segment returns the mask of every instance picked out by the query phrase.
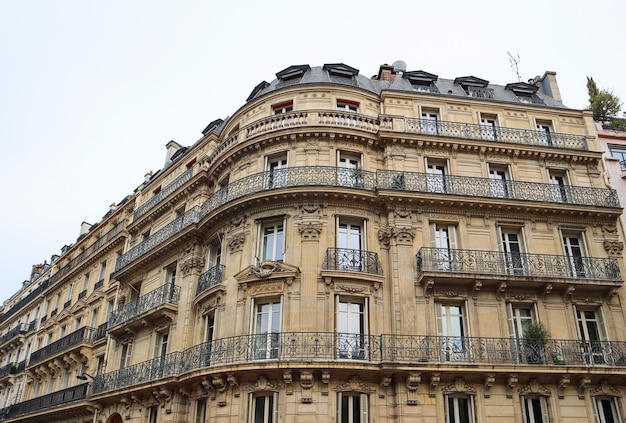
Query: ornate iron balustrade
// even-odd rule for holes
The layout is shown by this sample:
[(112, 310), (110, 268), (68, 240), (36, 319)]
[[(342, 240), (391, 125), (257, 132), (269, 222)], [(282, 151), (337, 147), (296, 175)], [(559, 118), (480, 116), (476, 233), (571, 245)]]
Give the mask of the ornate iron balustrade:
[(100, 279), (99, 282), (98, 280), (94, 286), (94, 291), (99, 289), (100, 288), (104, 285), (104, 279)]
[(417, 272), (429, 271), (459, 273), (463, 273), (555, 278), (570, 278), (579, 280), (592, 279), (618, 282), (622, 280), (617, 260), (610, 258), (572, 257), (557, 255), (518, 253), (507, 253), (495, 251), (453, 249), (422, 247), (417, 254)]
[(95, 332), (94, 328), (88, 327), (83, 327), (75, 331), (46, 346), (35, 351), (30, 355), (29, 366), (42, 361), (58, 353), (66, 350), (74, 346), (84, 343), (91, 343)]
[(223, 271), (226, 266), (220, 265), (216, 265), (211, 268), (201, 275), (199, 279), (196, 294), (196, 296), (200, 294), (210, 288), (222, 282)]
[(108, 391), (136, 385), (178, 375), (180, 374), (183, 363), (183, 352), (174, 352), (169, 354), (149, 360), (108, 373), (97, 375), (94, 379), (92, 389), (92, 394), (97, 394)]
[(0, 323), (5, 321), (20, 310), (26, 305), (39, 296), (45, 289), (49, 287), (50, 283), (50, 279), (46, 279), (36, 288), (29, 294), (21, 300), (11, 308), (6, 311), (0, 318)]
[(326, 254), (322, 268), (329, 270), (352, 271), (382, 275), (383, 273), (378, 257), (377, 253), (367, 251), (343, 248), (327, 248)]
[(10, 406), (6, 412), (6, 418), (11, 418), (30, 413), (45, 410), (52, 407), (77, 401), (87, 399), (88, 382), (79, 385), (29, 400), (15, 404)]
[(377, 170), (377, 189), (384, 189), (401, 190), (415, 192), (436, 193), (494, 198), (502, 198), (519, 200), (549, 202), (607, 207), (620, 207), (616, 190), (609, 189), (517, 181), (509, 180), (505, 181), (486, 178), (428, 174), (424, 173), (395, 171)]
[(193, 174), (193, 168), (189, 168), (164, 188), (135, 210), (133, 214), (133, 220), (135, 221), (142, 216), (168, 196), (178, 189), (186, 182), (190, 180)]
[(21, 372), (25, 370), (26, 364), (26, 360), (22, 360), (15, 365), (14, 369), (14, 373), (16, 374)]
[(507, 143), (542, 146), (580, 150), (588, 150), (585, 136), (551, 132), (549, 135), (543, 131), (517, 129), (446, 121), (437, 121), (422, 119), (405, 118), (407, 132), (419, 133), (429, 135), (479, 140), (497, 141)]
[(79, 300), (85, 297), (87, 293), (87, 290), (86, 289), (82, 291), (78, 294), (78, 300)]
[(99, 325), (96, 331), (94, 339), (94, 342), (104, 338), (106, 337), (108, 325), (108, 322), (102, 323), (104, 324)]
[(0, 344), (2, 344), (16, 337), (21, 334), (25, 333), (28, 331), (29, 325), (22, 323), (21, 323), (12, 329), (11, 329), (5, 334), (0, 337)]
[(116, 311), (112, 313), (109, 323), (110, 327), (114, 327), (118, 325), (142, 314), (150, 310), (166, 304), (176, 304), (180, 296), (180, 286), (170, 284), (166, 284), (140, 297), (136, 300), (124, 305)]
[(14, 373), (15, 363), (10, 363), (0, 368), (0, 378), (7, 376)]

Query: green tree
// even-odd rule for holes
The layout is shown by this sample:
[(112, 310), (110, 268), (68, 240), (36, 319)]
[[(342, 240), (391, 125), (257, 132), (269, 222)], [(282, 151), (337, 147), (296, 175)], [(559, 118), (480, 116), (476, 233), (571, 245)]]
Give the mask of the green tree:
[(593, 113), (593, 119), (597, 121), (605, 121), (615, 119), (621, 111), (622, 105), (621, 99), (611, 91), (604, 89), (599, 89), (592, 77), (587, 77), (587, 86), (589, 97), (590, 108)]

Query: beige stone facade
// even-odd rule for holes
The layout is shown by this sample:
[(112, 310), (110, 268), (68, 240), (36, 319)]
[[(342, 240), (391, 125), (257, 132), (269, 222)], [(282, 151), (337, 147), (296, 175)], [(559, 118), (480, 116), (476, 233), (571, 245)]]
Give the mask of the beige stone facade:
[[(0, 322), (0, 397), (4, 421), (115, 422), (380, 422), (599, 422), (622, 421), (626, 408), (626, 318), (624, 309), (621, 209), (616, 192), (609, 188), (591, 113), (564, 108), (552, 71), (529, 83), (494, 85), (474, 76), (445, 80), (429, 73), (384, 66), (372, 79), (341, 63), (321, 67), (293, 66), (278, 73), (276, 81), (258, 84), (244, 105), (226, 121), (212, 121), (199, 141), (187, 148), (171, 141), (167, 146), (167, 164), (58, 257), (36, 271), (28, 285), (6, 303)], [(550, 331), (538, 340), (529, 334), (533, 327)]]

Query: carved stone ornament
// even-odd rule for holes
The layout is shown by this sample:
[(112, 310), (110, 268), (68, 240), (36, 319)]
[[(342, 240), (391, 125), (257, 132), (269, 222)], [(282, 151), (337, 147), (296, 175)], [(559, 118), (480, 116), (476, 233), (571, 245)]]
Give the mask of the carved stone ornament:
[(472, 384), (468, 384), (462, 377), (457, 377), (454, 382), (444, 386), (443, 389), (444, 394), (455, 393), (459, 393), (476, 394), (476, 387)]
[(624, 247), (624, 243), (620, 241), (616, 241), (606, 240), (602, 243), (606, 252), (607, 251), (608, 255), (613, 257), (621, 255)]
[(591, 396), (604, 395), (606, 396), (621, 397), (619, 390), (611, 385), (609, 383), (607, 380), (602, 380), (600, 385), (593, 387), (589, 392)]
[(550, 389), (541, 384), (534, 378), (530, 380), (528, 384), (521, 385), (517, 388), (520, 395), (527, 395), (532, 394), (537, 395), (548, 396), (552, 395)]
[(204, 257), (191, 257), (185, 260), (184, 260), (181, 266), (181, 270), (184, 276), (189, 275), (191, 271), (195, 268), (201, 269), (204, 268), (205, 262)]
[(230, 220), (230, 228), (231, 230), (236, 228), (242, 225), (243, 224), (245, 219), (244, 216), (240, 215)]
[(228, 246), (231, 252), (235, 252), (240, 251), (244, 248), (243, 247), (245, 240), (245, 234), (241, 233), (234, 235), (228, 240)]
[(385, 245), (389, 245), (392, 238), (395, 238), (399, 244), (411, 245), (415, 236), (416, 231), (412, 228), (408, 227), (387, 227), (385, 228), (381, 228), (378, 232), (378, 238), (381, 243)]
[(313, 373), (309, 371), (303, 371), (300, 375), (300, 385), (302, 389), (302, 395), (301, 402), (306, 403), (312, 403), (312, 398), (311, 391), (314, 381)]
[(411, 373), (406, 377), (405, 383), (407, 390), (407, 405), (417, 405), (418, 401), (417, 400), (417, 394), (421, 381), (421, 375), (418, 373)]
[(301, 207), (304, 212), (311, 214), (317, 212), (321, 208), (319, 205), (315, 204), (306, 204)]
[(369, 393), (375, 391), (369, 385), (361, 380), (357, 376), (353, 376), (346, 380), (338, 383), (335, 387), (335, 391), (349, 391)]
[(398, 208), (394, 209), (394, 214), (396, 217), (405, 218), (409, 217), (411, 214), (411, 210), (410, 210), (403, 208)]
[(298, 224), (298, 229), (302, 238), (306, 240), (310, 240), (319, 239), (319, 236), (322, 230), (322, 224), (318, 222), (310, 222), (306, 223)]
[(268, 379), (264, 376), (260, 375), (255, 383), (250, 383), (245, 385), (244, 389), (249, 392), (266, 391), (273, 391), (277, 392), (280, 391), (281, 387), (279, 383)]

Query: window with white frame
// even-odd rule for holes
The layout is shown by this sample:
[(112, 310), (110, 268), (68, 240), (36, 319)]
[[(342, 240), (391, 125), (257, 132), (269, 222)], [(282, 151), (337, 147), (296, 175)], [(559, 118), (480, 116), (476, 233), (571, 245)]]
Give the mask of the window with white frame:
[(594, 412), (596, 419), (596, 423), (618, 423), (622, 422), (618, 407), (616, 403), (616, 397), (601, 396), (597, 396), (593, 398), (594, 406)]
[(438, 128), (439, 114), (438, 110), (422, 109), (421, 114), (421, 132), (425, 134), (430, 134), (434, 135), (438, 133)]
[(210, 269), (222, 263), (222, 240), (220, 236), (207, 245), (208, 250), (207, 265), (207, 269)]
[(429, 192), (438, 193), (447, 193), (446, 175), (448, 174), (448, 164), (446, 159), (430, 158), (426, 158), (426, 178), (427, 188)]
[(267, 175), (267, 188), (278, 188), (286, 186), (287, 182), (287, 153), (286, 152), (276, 155), (266, 157), (266, 163), (265, 168)]
[(336, 103), (336, 106), (337, 110), (341, 110), (346, 111), (358, 113), (359, 111), (359, 102), (358, 102), (347, 100), (338, 99)]
[(367, 298), (344, 298), (336, 297), (336, 321), (337, 343), (337, 351), (339, 358), (358, 359), (363, 359), (367, 358), (367, 341), (368, 327)]
[(496, 115), (484, 114), (480, 114), (480, 126), (481, 138), (484, 140), (495, 140), (498, 138), (497, 131), (498, 121)]
[(284, 219), (279, 220), (273, 220), (263, 221), (259, 226), (259, 250), (257, 256), (261, 262), (266, 261), (283, 261), (285, 244), (284, 231), (285, 224)]
[(501, 245), (504, 256), (506, 272), (509, 274), (523, 274), (525, 270), (524, 255), (523, 257), (524, 247), (521, 228), (509, 227), (497, 227), (500, 233)]
[(450, 394), (446, 396), (446, 423), (475, 423), (474, 401), (474, 397), (471, 395)]
[(99, 272), (98, 281), (96, 282), (104, 281), (106, 274), (106, 269), (107, 265), (106, 261), (105, 261), (100, 264), (100, 268)]
[(279, 343), (280, 333), (281, 329), (282, 307), (280, 298), (275, 300), (261, 301), (255, 301), (254, 308), (253, 330), (255, 343), (254, 344), (254, 357), (257, 359), (270, 359), (278, 357)]
[(207, 412), (207, 399), (205, 398), (201, 398), (196, 401), (196, 410), (194, 423), (204, 423), (206, 422)]
[(165, 282), (164, 280), (165, 285), (169, 285), (173, 286), (176, 284), (177, 270), (177, 262), (173, 262), (165, 268)]
[(338, 270), (364, 271), (367, 264), (364, 231), (364, 221), (347, 217), (341, 217), (337, 219), (336, 252), (336, 262), (334, 268)]
[(248, 423), (278, 423), (278, 393), (274, 392), (270, 393), (251, 393), (249, 398), (249, 414)]
[(463, 304), (436, 302), (435, 306), (437, 326), (437, 332), (440, 339), (439, 344), (442, 350), (442, 356), (447, 361), (467, 361), (470, 348), (468, 348), (467, 341), (468, 331), (467, 324), (467, 320), (465, 316), (465, 308)]
[(158, 406), (152, 406), (148, 408), (148, 422), (151, 423), (157, 423), (158, 421)]
[(507, 165), (497, 164), (489, 164), (489, 174), (491, 189), (492, 196), (498, 198), (508, 198), (511, 192), (509, 178), (509, 169)]
[(585, 261), (586, 254), (585, 252), (584, 241), (581, 233), (573, 233), (563, 232), (562, 236), (564, 252), (567, 257), (567, 261), (569, 268), (569, 272), (570, 276), (583, 278), (586, 276)]
[(509, 332), (511, 337), (519, 340), (523, 339), (527, 328), (530, 324), (536, 321), (536, 313), (534, 304), (517, 304), (507, 303), (507, 313), (509, 325)]
[(283, 102), (278, 104), (272, 105), (272, 114), (276, 115), (278, 114), (282, 114), (290, 112), (293, 110), (293, 101), (291, 100), (289, 101)]
[(343, 186), (359, 188), (364, 186), (364, 180), (361, 163), (361, 155), (357, 153), (352, 152), (338, 151), (337, 163), (338, 165), (338, 185)]
[(551, 145), (553, 141), (552, 139), (554, 131), (553, 126), (551, 121), (545, 121), (537, 120), (536, 123), (537, 135), (539, 143), (545, 145)]
[(576, 318), (579, 338), (584, 342), (581, 343), (584, 357), (587, 363), (592, 364), (605, 364), (606, 360), (605, 353), (609, 353), (609, 349), (606, 344), (608, 339), (601, 309), (597, 308), (591, 308), (575, 306)]
[(568, 183), (567, 174), (565, 170), (559, 169), (548, 169), (549, 182), (551, 186), (552, 196), (553, 201), (558, 202), (568, 202), (569, 195), (568, 194)]
[(549, 423), (548, 407), (546, 399), (544, 396), (532, 395), (525, 395), (521, 397), (523, 418), (525, 423)]
[(132, 342), (128, 342), (123, 344), (122, 345), (121, 349), (120, 362), (120, 369), (126, 368), (130, 365), (132, 352)]
[(369, 412), (368, 395), (366, 394), (355, 392), (338, 392), (338, 410), (337, 423), (367, 423), (369, 420)]
[(88, 288), (90, 274), (89, 273), (85, 273), (83, 279), (81, 290), (81, 292), (85, 292)]
[(454, 258), (454, 250), (457, 249), (456, 225), (447, 223), (430, 223), (430, 242), (433, 262), (431, 264), (436, 266), (440, 270), (451, 270), (458, 266), (457, 262)]
[(165, 357), (167, 353), (169, 338), (169, 333), (165, 332), (166, 333), (157, 332), (156, 335), (154, 350), (154, 355), (152, 356), (156, 358), (159, 357)]

